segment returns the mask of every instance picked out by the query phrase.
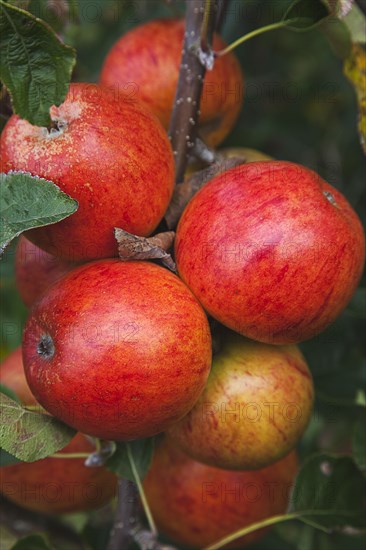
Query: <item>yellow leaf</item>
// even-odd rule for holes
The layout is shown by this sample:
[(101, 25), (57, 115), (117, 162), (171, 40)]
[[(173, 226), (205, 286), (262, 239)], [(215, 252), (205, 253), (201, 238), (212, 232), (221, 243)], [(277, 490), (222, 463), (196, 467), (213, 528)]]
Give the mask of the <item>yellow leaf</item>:
[(362, 46), (357, 44), (353, 44), (351, 52), (347, 59), (345, 60), (344, 69), (345, 74), (352, 83), (355, 89), (358, 100), (359, 110), (359, 130), (361, 142), (363, 149), (366, 155), (366, 53)]

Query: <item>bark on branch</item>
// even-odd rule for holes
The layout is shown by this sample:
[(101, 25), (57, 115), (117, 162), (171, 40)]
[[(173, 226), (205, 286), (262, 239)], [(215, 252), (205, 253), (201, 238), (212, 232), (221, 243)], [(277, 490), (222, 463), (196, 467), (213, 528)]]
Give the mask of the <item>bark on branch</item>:
[[(216, 0), (189, 0), (187, 4), (186, 21), (186, 27), (180, 72), (174, 107), (169, 130), (170, 137), (175, 158), (176, 170), (176, 183), (182, 183), (188, 159), (194, 148), (197, 135), (200, 103), (206, 70), (205, 61), (209, 62), (216, 19)], [(202, 34), (203, 21), (206, 20), (204, 38)], [(207, 51), (200, 49), (203, 43)]]

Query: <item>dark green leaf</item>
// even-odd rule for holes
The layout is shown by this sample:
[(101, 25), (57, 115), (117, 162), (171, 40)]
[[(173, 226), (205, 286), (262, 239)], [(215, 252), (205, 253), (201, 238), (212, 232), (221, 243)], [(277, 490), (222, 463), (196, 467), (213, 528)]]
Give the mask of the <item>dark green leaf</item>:
[(0, 252), (2, 253), (11, 240), (24, 231), (33, 228), (55, 223), (74, 213), (78, 207), (78, 203), (60, 190), (54, 183), (41, 178), (33, 177), (29, 174), (18, 172), (12, 172), (8, 174), (0, 174), (0, 184), (1, 188), (0, 199), (0, 216), (1, 220), (0, 239)]
[(32, 462), (46, 457), (56, 452), (66, 446), (75, 434), (75, 430), (64, 424), (52, 416), (27, 410), (5, 395), (0, 393), (0, 409), (2, 422), (0, 428), (0, 447), (20, 460), (27, 462)]
[(294, 30), (309, 30), (318, 24), (327, 17), (329, 17), (329, 11), (325, 5), (321, 0), (295, 0), (288, 9), (284, 15), (283, 20), (291, 20), (292, 22), (288, 26)]
[(70, 47), (63, 44), (49, 26), (41, 20), (27, 12), (0, 0), (0, 45), (2, 54), (0, 64), (0, 77), (8, 89), (11, 96), (14, 110), (20, 117), (26, 119), (33, 124), (46, 127), (50, 121), (49, 110), (51, 106), (61, 104), (66, 96), (76, 58), (75, 51)]
[(353, 457), (356, 463), (363, 472), (366, 468), (366, 418), (365, 409), (360, 407), (359, 415), (355, 422), (353, 427), (352, 440), (352, 445)]
[(345, 23), (341, 20), (335, 17), (329, 17), (320, 22), (319, 29), (324, 33), (328, 40), (331, 47), (334, 52), (339, 58), (344, 59), (349, 55), (351, 51), (352, 45), (351, 35), (349, 30)]
[(111, 458), (106, 462), (106, 466), (120, 477), (134, 481), (135, 481), (135, 476), (132, 467), (130, 457), (132, 457), (133, 462), (139, 477), (142, 480), (145, 476), (149, 468), (152, 459), (154, 447), (154, 438), (148, 438), (125, 443), (123, 442), (117, 443), (117, 447), (115, 452)]
[(6, 386), (0, 383), (0, 392), (6, 395), (12, 399), (20, 403), (20, 401), (18, 397), (14, 391)]
[(360, 529), (364, 524), (364, 514), (363, 503), (365, 487), (365, 481), (361, 473), (351, 458), (347, 457), (336, 457), (325, 454), (320, 454), (311, 457), (305, 462), (297, 477), (291, 500), (292, 511), (302, 512), (312, 511), (311, 515), (304, 514), (301, 519), (320, 529), (349, 526)]
[(0, 467), (7, 466), (13, 464), (15, 464), (21, 462), (20, 460), (8, 453), (3, 449), (0, 448)]
[(12, 546), (11, 550), (51, 550), (51, 547), (43, 535), (33, 534), (28, 536), (27, 536), (20, 539)]

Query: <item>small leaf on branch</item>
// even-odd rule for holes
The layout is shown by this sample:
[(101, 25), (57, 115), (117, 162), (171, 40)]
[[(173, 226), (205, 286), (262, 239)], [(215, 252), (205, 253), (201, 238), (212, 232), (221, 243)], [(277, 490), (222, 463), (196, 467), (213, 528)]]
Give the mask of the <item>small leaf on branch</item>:
[(60, 105), (66, 96), (76, 58), (74, 49), (63, 44), (51, 28), (43, 21), (25, 11), (0, 0), (0, 44), (2, 53), (0, 63), (0, 77), (9, 91), (15, 113), (33, 124), (46, 127), (50, 122), (49, 108), (53, 105)]
[(329, 17), (330, 13), (325, 4), (320, 0), (295, 0), (287, 10), (283, 17), (283, 21), (285, 22), (289, 20), (288, 27), (294, 30), (304, 31), (313, 28), (323, 20), (328, 17)]
[[(112, 457), (107, 460), (106, 464), (107, 468), (122, 478), (132, 481), (136, 481), (131, 462), (131, 456), (134, 463), (134, 467), (141, 481), (145, 476), (149, 468), (152, 459), (154, 448), (154, 438), (147, 438), (145, 439), (137, 440), (126, 443), (124, 442), (116, 442), (116, 450)], [(129, 453), (128, 446), (130, 450)]]
[(0, 216), (1, 220), (0, 239), (0, 255), (4, 252), (5, 247), (16, 237), (21, 233), (29, 229), (51, 224), (59, 221), (74, 213), (78, 207), (78, 203), (60, 190), (55, 184), (42, 178), (34, 177), (29, 174), (21, 172), (11, 172), (7, 174), (0, 174)]
[(324, 453), (310, 457), (304, 464), (298, 475), (291, 499), (292, 505), (292, 511), (302, 512), (301, 520), (307, 522), (308, 518), (311, 525), (321, 529), (338, 528), (347, 526), (358, 528), (365, 526), (364, 507), (364, 501), (365, 481), (360, 471), (350, 457), (335, 457)]
[(358, 6), (354, 4), (350, 12), (345, 15), (342, 20), (348, 29), (350, 33), (353, 43), (366, 44), (366, 18), (364, 14)]
[(176, 185), (174, 191), (172, 199), (165, 215), (165, 220), (169, 229), (175, 228), (185, 208), (191, 199), (199, 189), (200, 189), (209, 181), (216, 176), (230, 169), (245, 163), (245, 159), (236, 157), (228, 158), (219, 157), (218, 160), (208, 167), (195, 173), (189, 178), (182, 183)]
[(161, 260), (163, 264), (172, 271), (176, 273), (176, 267), (171, 255), (167, 252), (172, 246), (174, 242), (175, 233), (172, 231), (160, 233), (152, 237), (147, 238), (134, 235), (127, 232), (122, 229), (115, 228), (115, 235), (118, 245), (119, 256), (122, 261), (141, 260), (152, 260), (157, 259)]
[(351, 52), (348, 58), (346, 59), (344, 67), (345, 74), (354, 86), (358, 101), (359, 109), (359, 125), (358, 123), (361, 144), (366, 155), (366, 52), (360, 45), (354, 44)]
[(0, 447), (10, 454), (23, 461), (28, 462), (32, 462), (46, 457), (56, 452), (66, 446), (75, 434), (75, 430), (59, 421), (55, 418), (47, 414), (37, 413), (27, 410), (4, 394), (0, 393), (0, 411), (1, 415), (0, 438)]

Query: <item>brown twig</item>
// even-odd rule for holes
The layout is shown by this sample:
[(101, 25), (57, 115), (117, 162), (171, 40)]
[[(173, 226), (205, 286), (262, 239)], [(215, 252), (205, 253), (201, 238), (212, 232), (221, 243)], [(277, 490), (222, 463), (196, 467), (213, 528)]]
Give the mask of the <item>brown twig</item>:
[(116, 550), (127, 549), (133, 540), (133, 531), (139, 523), (139, 508), (138, 493), (136, 484), (128, 480), (120, 479), (118, 483), (117, 504), (115, 515), (115, 521), (111, 533), (108, 545), (107, 550)]
[[(176, 170), (176, 184), (183, 181), (188, 158), (195, 146), (200, 103), (206, 69), (205, 63), (211, 63), (210, 56), (215, 23), (216, 9), (216, 0), (191, 0), (187, 2), (186, 21), (186, 27), (180, 72), (174, 107), (169, 130), (170, 137), (175, 158)], [(202, 37), (201, 32), (205, 20), (206, 37)], [(200, 48), (203, 41), (206, 53)]]
[(231, 0), (218, 0), (217, 14), (216, 17), (216, 31), (218, 32), (220, 31), (224, 24), (230, 1)]
[(183, 183), (176, 185), (172, 199), (165, 215), (165, 221), (169, 229), (175, 228), (184, 210), (188, 203), (195, 194), (200, 189), (209, 181), (216, 176), (228, 170), (244, 163), (246, 159), (234, 157), (227, 158), (217, 155), (215, 162), (211, 164), (208, 168), (195, 172), (190, 178), (186, 179)]

